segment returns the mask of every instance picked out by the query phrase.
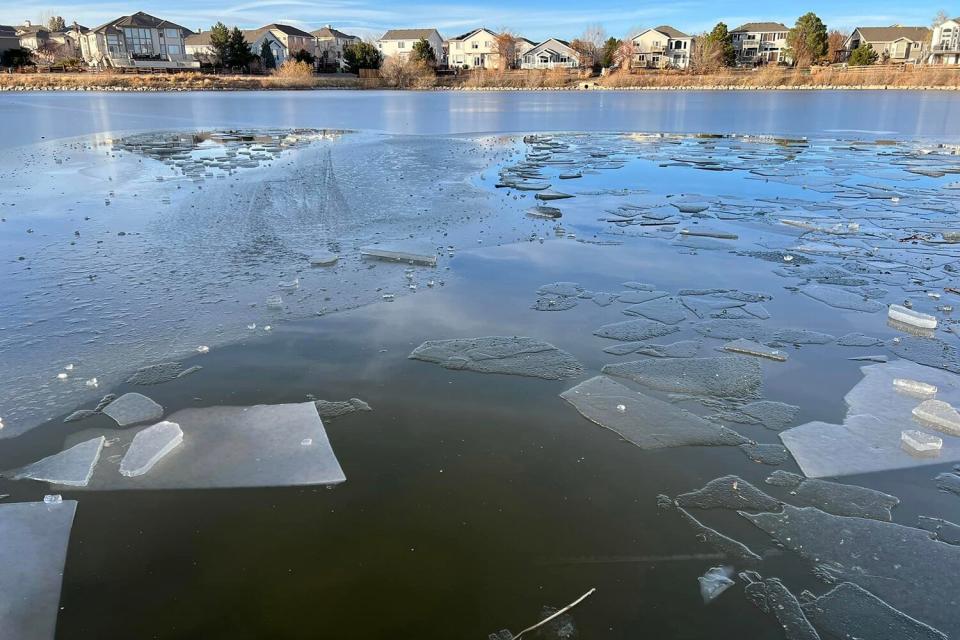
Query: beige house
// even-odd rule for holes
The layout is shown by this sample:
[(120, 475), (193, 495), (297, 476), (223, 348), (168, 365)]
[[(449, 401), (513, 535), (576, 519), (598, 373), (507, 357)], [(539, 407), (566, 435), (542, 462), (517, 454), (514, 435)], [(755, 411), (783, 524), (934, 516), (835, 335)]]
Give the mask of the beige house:
[(132, 68), (137, 67), (160, 68), (197, 68), (200, 64), (185, 52), (185, 40), (192, 32), (184, 27), (142, 12), (126, 15), (80, 35), (81, 54), (89, 66), (99, 67)]
[(497, 42), (497, 34), (485, 28), (480, 28), (450, 39), (446, 42), (447, 52), (447, 63), (450, 68), (496, 69), (500, 68), (500, 57)]
[[(271, 24), (255, 29), (242, 31), (245, 39), (250, 46), (250, 50), (252, 54), (260, 56), (264, 42), (269, 47), (278, 66), (301, 50), (305, 50), (315, 56), (315, 39), (311, 34), (291, 26), (282, 24)], [(215, 63), (215, 52), (211, 42), (211, 31), (189, 35), (185, 41), (185, 47), (187, 54), (195, 60), (209, 64)]]
[(784, 50), (788, 48), (787, 39), (789, 28), (781, 23), (771, 22), (758, 22), (756, 23), (747, 23), (730, 32), (736, 55), (736, 63), (740, 66), (754, 66), (766, 64), (789, 63), (789, 58), (784, 55)]
[(946, 21), (933, 29), (932, 40), (928, 60), (929, 64), (940, 65), (960, 65), (960, 16)]
[(33, 52), (38, 60), (42, 63), (48, 64), (66, 58), (75, 58), (81, 56), (80, 41), (82, 35), (89, 32), (88, 28), (76, 24), (57, 30), (53, 30), (41, 25), (34, 25), (29, 20), (15, 29), (20, 41), (20, 46)]
[(377, 42), (377, 46), (385, 60), (394, 56), (402, 58), (408, 57), (412, 51), (415, 43), (422, 39), (428, 42), (433, 51), (438, 64), (444, 63), (444, 40), (436, 29), (428, 28), (420, 28), (418, 29), (398, 29), (388, 30)]
[(694, 38), (670, 26), (664, 25), (654, 28), (645, 30), (632, 39), (635, 51), (634, 66), (653, 68), (675, 68), (684, 69), (689, 66)]
[(521, 69), (531, 69), (578, 68), (580, 62), (578, 53), (570, 47), (569, 43), (560, 39), (551, 38), (530, 48), (522, 54), (521, 63)]
[(362, 42), (358, 36), (350, 35), (335, 29), (331, 25), (327, 25), (310, 33), (315, 39), (315, 48), (318, 67), (328, 67), (345, 68), (344, 52), (347, 47)]
[(910, 63), (915, 64), (921, 62), (926, 58), (932, 33), (930, 29), (925, 27), (905, 27), (898, 25), (887, 27), (858, 27), (848, 37), (844, 44), (841, 61), (845, 61), (853, 51), (863, 44), (869, 44), (880, 57), (879, 62), (884, 63), (899, 64)]

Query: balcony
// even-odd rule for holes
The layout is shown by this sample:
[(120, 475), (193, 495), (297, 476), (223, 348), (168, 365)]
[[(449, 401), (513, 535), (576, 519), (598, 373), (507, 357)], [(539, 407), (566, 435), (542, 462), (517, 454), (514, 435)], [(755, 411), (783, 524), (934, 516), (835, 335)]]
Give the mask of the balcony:
[(943, 44), (943, 43), (932, 46), (930, 51), (933, 53), (960, 53), (960, 42), (949, 44)]

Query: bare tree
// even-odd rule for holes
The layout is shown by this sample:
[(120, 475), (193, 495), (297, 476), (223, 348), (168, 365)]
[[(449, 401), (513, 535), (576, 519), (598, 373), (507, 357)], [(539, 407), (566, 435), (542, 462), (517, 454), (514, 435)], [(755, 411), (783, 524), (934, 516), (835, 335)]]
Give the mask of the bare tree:
[(695, 73), (702, 74), (713, 73), (723, 67), (723, 62), (722, 58), (723, 54), (722, 45), (712, 38), (710, 38), (708, 33), (704, 32), (695, 36), (690, 56), (690, 69)]
[(495, 44), (498, 57), (498, 66), (500, 71), (506, 71), (515, 65), (517, 58), (519, 37), (513, 33), (510, 29), (502, 28), (495, 38)]
[(633, 37), (628, 37), (621, 41), (613, 57), (614, 67), (621, 69), (628, 69), (631, 67), (636, 54), (636, 47), (633, 41)]
[(944, 9), (940, 9), (937, 13), (932, 22), (932, 26), (936, 27), (942, 24), (950, 19), (949, 15), (948, 15)]
[(833, 63), (840, 62), (840, 55), (844, 48), (844, 45), (846, 41), (846, 35), (839, 30), (833, 29), (828, 34), (828, 49), (827, 58), (828, 62)]

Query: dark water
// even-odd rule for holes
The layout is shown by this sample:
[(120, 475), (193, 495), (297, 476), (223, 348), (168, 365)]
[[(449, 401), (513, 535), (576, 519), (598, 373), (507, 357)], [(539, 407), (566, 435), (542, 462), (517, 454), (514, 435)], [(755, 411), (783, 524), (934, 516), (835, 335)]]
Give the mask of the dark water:
[[(360, 397), (375, 409), (327, 421), (327, 432), (348, 481), (335, 487), (187, 491), (59, 493), (80, 500), (65, 571), (56, 638), (482, 638), (504, 627), (516, 631), (540, 619), (543, 605), (562, 606), (594, 586), (598, 592), (573, 612), (581, 638), (783, 638), (779, 624), (746, 601), (739, 585), (704, 607), (696, 577), (729, 561), (698, 540), (675, 512), (657, 509), (656, 494), (678, 495), (725, 474), (736, 474), (776, 497), (790, 500), (785, 490), (762, 483), (774, 468), (799, 471), (792, 461), (779, 468), (753, 464), (731, 446), (643, 451), (584, 419), (557, 395), (576, 383), (454, 371), (406, 358), (423, 340), (492, 335), (534, 335), (574, 354), (591, 377), (615, 358), (601, 351), (612, 343), (591, 334), (600, 325), (625, 319), (618, 305), (600, 307), (585, 299), (573, 310), (553, 313), (530, 309), (540, 284), (572, 280), (593, 291), (620, 291), (624, 281), (650, 282), (669, 292), (684, 288), (733, 287), (772, 294), (769, 323), (843, 335), (855, 330), (886, 339), (897, 335), (882, 316), (834, 309), (784, 288), (795, 282), (770, 273), (776, 265), (722, 251), (686, 251), (657, 238), (610, 235), (598, 216), (628, 198), (577, 196), (560, 222), (580, 238), (623, 240), (622, 246), (603, 246), (555, 237), (552, 224), (522, 217), (531, 195), (511, 204), (509, 196), (493, 221), (464, 223), (443, 286), (326, 316), (279, 321), (272, 330), (183, 361), (205, 367), (192, 376), (147, 389), (168, 412), (192, 406), (269, 404)], [(960, 101), (938, 93), (690, 93), (675, 94), (354, 94), (32, 95), (0, 98), (0, 112), (23, 118), (9, 144), (115, 130), (215, 126), (329, 126), (424, 134), (578, 129), (782, 133), (826, 136), (831, 129), (862, 129), (832, 136), (958, 139)], [(764, 397), (801, 407), (796, 423), (843, 420), (844, 394), (862, 378), (854, 355), (888, 352), (882, 347), (842, 349), (830, 344), (791, 348), (788, 363), (762, 362)], [(795, 185), (735, 179), (733, 175), (633, 161), (621, 170), (586, 176), (568, 189), (640, 187), (662, 195), (697, 193), (751, 199), (781, 196), (826, 200)], [(937, 491), (931, 479), (947, 465), (841, 478), (900, 497), (893, 520), (912, 526), (920, 514), (960, 521), (958, 497)], [(697, 517), (763, 555), (762, 574), (781, 578), (793, 592), (827, 590), (804, 563), (736, 514), (717, 510)], [(53, 421), (18, 438), (0, 441), (0, 463), (10, 468), (56, 451), (79, 426)], [(45, 485), (0, 480), (0, 491), (17, 501), (41, 499)], [(738, 247), (772, 240), (766, 229), (746, 223)], [(504, 246), (465, 246), (480, 229), (503, 238)], [(778, 434), (758, 426), (736, 427), (751, 438), (776, 444)], [(651, 342), (697, 338), (686, 322), (681, 332)], [(491, 190), (491, 178), (472, 177), (480, 189)], [(109, 425), (101, 416), (82, 427)], [(942, 185), (925, 177), (915, 187)], [(119, 384), (115, 392), (144, 389)]]

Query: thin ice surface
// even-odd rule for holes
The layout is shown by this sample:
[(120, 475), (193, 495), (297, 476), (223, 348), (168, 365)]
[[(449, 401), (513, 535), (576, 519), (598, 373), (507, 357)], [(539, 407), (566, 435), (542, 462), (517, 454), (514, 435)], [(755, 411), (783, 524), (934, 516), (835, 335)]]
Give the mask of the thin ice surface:
[(101, 454), (105, 439), (101, 436), (80, 443), (60, 452), (44, 458), (10, 473), (15, 480), (27, 479), (46, 482), (58, 485), (82, 487), (87, 485), (90, 480)]
[(439, 364), (448, 369), (527, 376), (555, 380), (578, 376), (583, 370), (582, 366), (571, 354), (539, 339), (526, 337), (493, 336), (486, 337), (429, 341), (423, 343), (410, 354), (409, 358)]
[(589, 420), (615, 432), (628, 441), (643, 449), (657, 449), (669, 447), (696, 445), (735, 445), (750, 441), (735, 432), (712, 423), (677, 406), (629, 389), (623, 385), (605, 376), (597, 376), (559, 394)]
[(816, 566), (821, 574), (837, 581), (847, 581), (855, 583), (909, 615), (935, 627), (955, 632), (959, 629), (955, 612), (960, 599), (960, 548), (931, 539), (929, 532), (897, 524), (867, 519), (832, 515), (812, 507), (801, 508), (785, 505), (781, 513), (740, 514), (790, 550), (795, 552)]
[[(119, 463), (106, 459), (98, 464), (87, 490), (229, 488), (339, 484), (346, 479), (327, 437), (325, 429), (313, 402), (295, 404), (259, 405), (248, 407), (217, 407), (184, 409), (169, 416), (168, 421), (179, 425), (183, 433), (183, 442), (156, 463), (148, 474), (127, 478), (120, 473)], [(129, 430), (117, 433), (121, 439), (115, 446), (122, 450), (135, 437)]]
[(781, 445), (773, 444), (766, 444), (748, 443), (740, 445), (741, 450), (747, 458), (756, 463), (771, 465), (776, 466), (784, 463), (789, 460), (789, 454), (786, 448)]
[(77, 505), (76, 501), (69, 500), (54, 504), (39, 502), (0, 504), (0, 565), (4, 568), (0, 573), (0, 627), (3, 637), (18, 640), (50, 640), (54, 638), (59, 606), (62, 578), (70, 533)]
[(692, 507), (705, 509), (720, 508), (735, 510), (758, 511), (777, 511), (781, 507), (779, 502), (748, 482), (734, 475), (727, 475), (710, 481), (703, 488), (677, 496), (676, 503), (683, 507)]
[(864, 377), (844, 398), (849, 409), (842, 425), (812, 422), (780, 432), (780, 438), (790, 451), (805, 475), (809, 477), (831, 477), (958, 461), (960, 457), (960, 438), (944, 434), (940, 456), (936, 458), (912, 456), (900, 447), (901, 432), (905, 427), (916, 426), (912, 413), (918, 403), (918, 399), (893, 391), (892, 380), (905, 377), (938, 386), (938, 397), (952, 403), (960, 403), (960, 377), (945, 371), (901, 360), (861, 367)]
[(678, 327), (647, 319), (640, 318), (631, 320), (608, 324), (601, 327), (593, 333), (597, 336), (616, 340), (632, 342), (647, 340), (651, 338), (664, 336), (679, 331)]
[(751, 567), (757, 566), (762, 559), (745, 545), (703, 524), (682, 507), (676, 507), (677, 511), (686, 522), (696, 533), (696, 538), (710, 546), (730, 560), (741, 566)]
[(142, 475), (150, 471), (157, 462), (170, 453), (183, 442), (183, 434), (178, 424), (168, 421), (163, 421), (140, 431), (135, 435), (131, 444), (121, 461), (119, 472), (124, 476), (133, 477)]
[(682, 359), (669, 358), (635, 361), (605, 365), (602, 370), (604, 374), (627, 378), (653, 389), (668, 392), (705, 396), (748, 398), (756, 397), (761, 384), (761, 371), (757, 361), (749, 358), (732, 356)]
[(798, 600), (778, 578), (772, 578), (762, 579), (758, 576), (754, 577), (751, 572), (745, 572), (740, 575), (748, 581), (744, 589), (744, 593), (748, 600), (764, 612), (774, 614), (783, 629), (787, 640), (820, 640), (820, 637), (807, 618)]
[(919, 516), (917, 527), (933, 533), (936, 539), (949, 544), (956, 545), (960, 545), (960, 526), (945, 519), (926, 516)]
[(709, 418), (719, 422), (730, 421), (742, 424), (759, 424), (771, 430), (779, 431), (790, 425), (795, 419), (799, 412), (799, 407), (776, 401), (758, 400), (747, 404), (735, 409), (719, 411)]
[(882, 521), (892, 521), (891, 510), (900, 503), (899, 498), (873, 489), (863, 487), (804, 477), (787, 471), (778, 470), (774, 472), (764, 481), (769, 485), (790, 488), (791, 501), (808, 506), (814, 506), (830, 514), (874, 519)]
[(163, 417), (163, 408), (151, 399), (141, 394), (131, 392), (121, 396), (103, 408), (102, 412), (110, 417), (121, 427), (159, 419)]
[(837, 287), (822, 285), (809, 285), (799, 290), (805, 295), (832, 307), (875, 314), (883, 309), (884, 305), (863, 295)]
[(196, 366), (186, 367), (182, 364), (177, 362), (166, 362), (142, 367), (133, 373), (127, 380), (128, 383), (139, 385), (150, 385), (159, 384), (177, 379), (198, 371), (202, 367)]
[(369, 404), (358, 398), (352, 398), (346, 401), (334, 401), (318, 400), (314, 401), (318, 413), (322, 419), (332, 419), (356, 412), (373, 411)]

